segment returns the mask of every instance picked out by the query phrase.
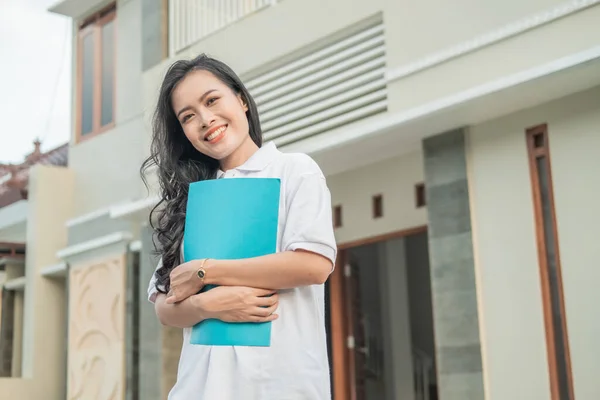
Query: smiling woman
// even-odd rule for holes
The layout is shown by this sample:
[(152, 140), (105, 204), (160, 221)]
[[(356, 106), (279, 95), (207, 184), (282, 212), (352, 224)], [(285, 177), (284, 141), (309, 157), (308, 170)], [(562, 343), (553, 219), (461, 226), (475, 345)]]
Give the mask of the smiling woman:
[[(197, 399), (244, 400), (279, 400), (285, 398), (323, 400), (331, 398), (325, 322), (325, 304), (324, 285), (335, 265), (337, 250), (332, 226), (331, 201), (325, 178), (317, 164), (305, 154), (282, 154), (272, 142), (263, 146), (256, 104), (234, 71), (220, 61), (202, 55), (194, 59), (174, 62), (163, 81), (154, 117), (151, 155), (142, 167), (142, 178), (146, 169), (156, 163), (161, 189), (161, 201), (152, 212), (157, 214), (155, 230), (161, 259), (148, 289), (148, 299), (154, 303), (157, 316), (163, 324), (184, 328), (184, 339), (176, 384), (169, 395), (169, 400)], [(281, 181), (276, 253), (264, 256), (234, 260), (207, 259), (182, 261), (182, 247), (189, 183), (212, 179), (233, 178), (275, 178)], [(272, 322), (271, 345), (266, 347), (192, 345), (190, 341), (191, 327), (206, 319), (217, 319), (227, 322)], [(207, 291), (201, 291), (205, 285), (218, 286)]]
[[(177, 117), (189, 142), (200, 152), (214, 159), (220, 160), (221, 166), (226, 169), (230, 169), (234, 166), (243, 163), (243, 159), (247, 159), (258, 147), (248, 134), (249, 128), (245, 113), (248, 112), (248, 106), (240, 94), (236, 93), (214, 75), (206, 70), (199, 70), (189, 73), (175, 89), (172, 96), (172, 108), (177, 111)], [(203, 94), (198, 98), (198, 92)]]

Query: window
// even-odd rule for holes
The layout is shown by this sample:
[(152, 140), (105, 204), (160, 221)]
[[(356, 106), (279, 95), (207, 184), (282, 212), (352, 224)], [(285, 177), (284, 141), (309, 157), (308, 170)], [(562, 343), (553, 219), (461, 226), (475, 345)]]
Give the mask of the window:
[(334, 207), (333, 214), (333, 222), (334, 228), (337, 228), (342, 227), (342, 205), (338, 205)]
[(116, 7), (114, 4), (82, 22), (79, 31), (78, 46), (77, 103), (77, 141), (84, 140), (114, 126), (115, 64), (115, 21)]
[(538, 253), (543, 302), (550, 380), (552, 400), (574, 400), (569, 347), (567, 329), (558, 241), (558, 235), (554, 203), (549, 147), (547, 129), (547, 125), (540, 125), (527, 130), (526, 134), (534, 207)]
[(415, 200), (416, 208), (420, 208), (426, 206), (426, 197), (425, 184), (423, 183), (419, 183), (415, 185)]
[(383, 215), (383, 194), (379, 194), (372, 197), (372, 211), (373, 217), (374, 219), (381, 218)]

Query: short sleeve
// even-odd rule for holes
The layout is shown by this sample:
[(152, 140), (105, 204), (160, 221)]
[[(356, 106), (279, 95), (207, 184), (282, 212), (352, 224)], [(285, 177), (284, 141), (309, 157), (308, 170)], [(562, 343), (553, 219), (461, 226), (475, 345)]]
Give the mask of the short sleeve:
[(156, 268), (155, 272), (152, 274), (147, 291), (148, 295), (148, 300), (153, 303), (155, 302), (158, 291), (156, 288), (156, 272), (162, 265), (162, 259), (160, 259)]
[(291, 173), (286, 179), (286, 218), (282, 237), (281, 250), (286, 251), (305, 250), (319, 254), (329, 259), (332, 263), (332, 271), (334, 266), (337, 253), (337, 248), (333, 229), (331, 209), (331, 196), (324, 177), (317, 165), (311, 158), (308, 163), (304, 162), (300, 173)]

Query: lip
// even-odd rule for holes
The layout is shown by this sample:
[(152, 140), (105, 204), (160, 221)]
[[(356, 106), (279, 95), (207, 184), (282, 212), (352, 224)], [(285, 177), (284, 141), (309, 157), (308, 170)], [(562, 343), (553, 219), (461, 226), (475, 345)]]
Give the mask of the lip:
[(221, 125), (218, 125), (212, 128), (206, 132), (203, 139), (205, 140), (213, 133), (219, 129), (223, 127), (227, 128), (227, 125), (225, 124)]

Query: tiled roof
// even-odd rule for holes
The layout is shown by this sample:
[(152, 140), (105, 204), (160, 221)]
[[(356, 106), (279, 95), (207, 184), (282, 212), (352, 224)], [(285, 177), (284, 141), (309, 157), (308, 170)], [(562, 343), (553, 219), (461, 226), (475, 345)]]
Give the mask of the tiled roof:
[(39, 148), (40, 142), (35, 142), (35, 151), (28, 155), (23, 163), (19, 164), (0, 164), (0, 207), (6, 206), (22, 199), (27, 199), (27, 187), (29, 175), (29, 171), (32, 166), (38, 164), (47, 165), (66, 166), (68, 163), (68, 144), (62, 145), (45, 153), (40, 153)]

